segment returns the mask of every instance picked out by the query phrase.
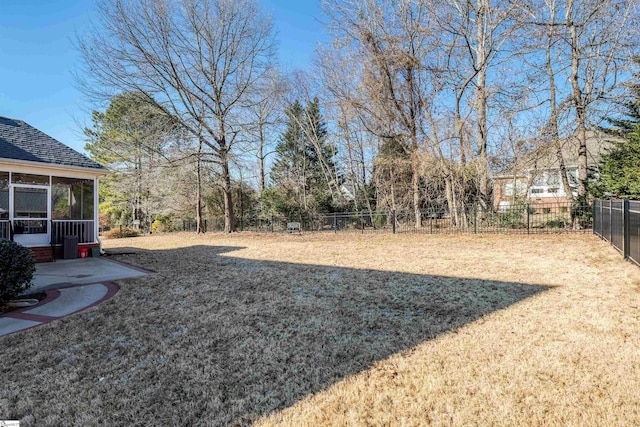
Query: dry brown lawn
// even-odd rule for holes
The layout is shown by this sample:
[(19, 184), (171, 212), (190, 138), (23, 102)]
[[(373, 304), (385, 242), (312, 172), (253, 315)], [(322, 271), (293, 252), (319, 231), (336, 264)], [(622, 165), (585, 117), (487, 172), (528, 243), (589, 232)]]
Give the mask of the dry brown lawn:
[(99, 307), (26, 332), (1, 338), (0, 419), (21, 419), (24, 425), (300, 425), (640, 425), (640, 269), (627, 263), (609, 245), (590, 235), (511, 236), (493, 235), (446, 236), (378, 235), (196, 235), (179, 233), (104, 242), (112, 258), (156, 271), (154, 275), (120, 282), (121, 293)]

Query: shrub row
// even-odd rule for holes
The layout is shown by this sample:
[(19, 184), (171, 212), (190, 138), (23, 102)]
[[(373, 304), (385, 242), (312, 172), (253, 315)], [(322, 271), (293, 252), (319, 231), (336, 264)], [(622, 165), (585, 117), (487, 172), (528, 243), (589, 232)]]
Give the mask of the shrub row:
[(109, 238), (121, 238), (136, 237), (140, 235), (142, 231), (136, 229), (128, 228), (114, 228), (104, 233), (104, 237)]

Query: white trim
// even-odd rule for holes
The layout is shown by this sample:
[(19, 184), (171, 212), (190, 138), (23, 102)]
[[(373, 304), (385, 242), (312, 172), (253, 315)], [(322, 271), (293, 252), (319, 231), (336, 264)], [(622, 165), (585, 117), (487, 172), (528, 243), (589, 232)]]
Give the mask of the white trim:
[(29, 188), (36, 188), (34, 187), (41, 188), (51, 188), (51, 185), (49, 184), (11, 184), (9, 185), (14, 187)]
[(53, 172), (56, 171), (65, 171), (65, 173), (72, 173), (81, 174), (78, 176), (70, 176), (73, 177), (91, 177), (102, 176), (110, 174), (109, 170), (72, 166), (60, 165), (45, 163), (2, 158), (0, 156), (0, 169), (2, 169), (3, 165), (7, 165), (14, 171), (20, 173), (35, 173), (34, 169), (49, 171), (45, 173), (43, 171), (39, 174), (46, 175), (57, 175), (61, 172)]
[(8, 192), (9, 190), (9, 220), (13, 226), (13, 190), (11, 182), (12, 180), (12, 173), (13, 172), (9, 171)]

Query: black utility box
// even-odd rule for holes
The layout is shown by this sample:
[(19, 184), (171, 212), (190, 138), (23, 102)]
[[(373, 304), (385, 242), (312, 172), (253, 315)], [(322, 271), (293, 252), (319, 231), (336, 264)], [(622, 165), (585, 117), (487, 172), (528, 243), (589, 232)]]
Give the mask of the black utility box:
[(63, 259), (74, 259), (78, 257), (78, 237), (73, 235), (63, 236)]

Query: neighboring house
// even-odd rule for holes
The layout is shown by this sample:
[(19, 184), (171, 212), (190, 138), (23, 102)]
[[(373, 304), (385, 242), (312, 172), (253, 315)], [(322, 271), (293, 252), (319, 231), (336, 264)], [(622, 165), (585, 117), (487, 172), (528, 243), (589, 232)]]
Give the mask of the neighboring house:
[(51, 261), (54, 255), (61, 256), (63, 236), (76, 236), (80, 247), (99, 247), (98, 232), (98, 178), (109, 173), (104, 167), (21, 120), (15, 120), (0, 116), (0, 239), (11, 239), (31, 249), (38, 261)]
[[(556, 148), (546, 146), (524, 156), (511, 167), (493, 177), (494, 206), (499, 210), (505, 210), (516, 202), (525, 202), (533, 205), (546, 205), (547, 209), (556, 210), (556, 207), (567, 206), (577, 194), (578, 172), (578, 140), (572, 136), (561, 140), (563, 156), (570, 186), (573, 194), (567, 194), (562, 182)], [(587, 136), (587, 163), (589, 169), (597, 169), (604, 153), (612, 146), (613, 138), (600, 132), (588, 131)]]
[(350, 201), (351, 201), (355, 200), (356, 196), (356, 190), (354, 186), (350, 183), (344, 183), (339, 188), (341, 193), (345, 200)]

